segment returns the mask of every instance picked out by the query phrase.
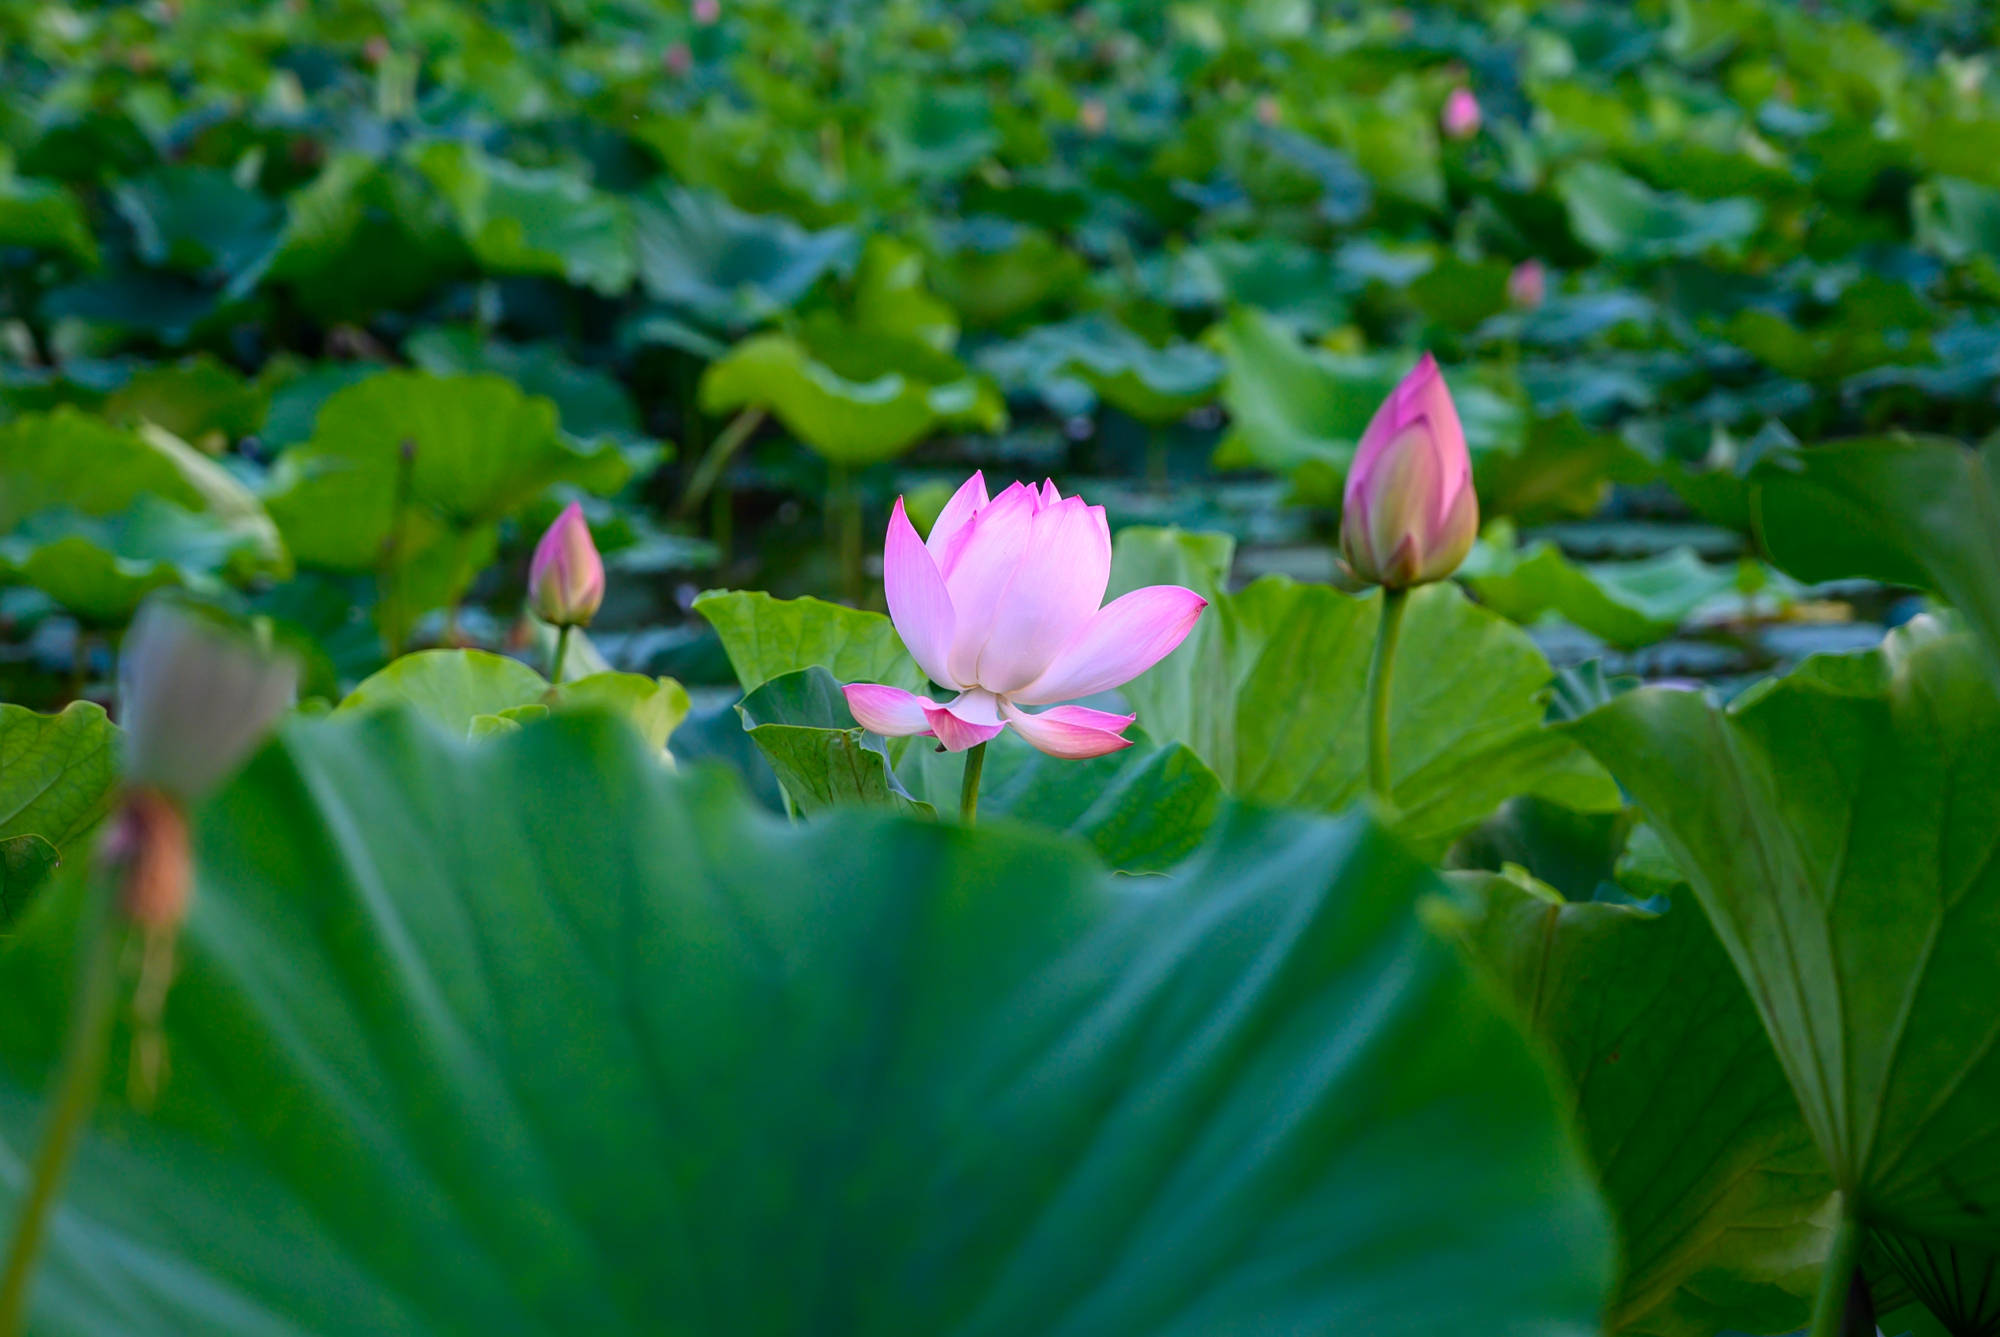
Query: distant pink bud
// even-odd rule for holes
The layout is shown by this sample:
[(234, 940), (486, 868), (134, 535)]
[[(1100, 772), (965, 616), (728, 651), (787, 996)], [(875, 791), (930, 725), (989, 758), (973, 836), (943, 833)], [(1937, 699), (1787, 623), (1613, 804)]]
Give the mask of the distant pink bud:
[(1547, 291), (1547, 276), (1545, 267), (1538, 259), (1528, 259), (1517, 264), (1508, 277), (1506, 288), (1509, 301), (1515, 306), (1527, 310), (1537, 309), (1545, 302)]
[(1483, 120), (1480, 104), (1468, 88), (1460, 87), (1453, 90), (1447, 99), (1441, 115), (1441, 125), (1444, 133), (1450, 138), (1457, 140), (1467, 139), (1479, 133)]
[(676, 42), (667, 47), (662, 56), (663, 66), (667, 73), (676, 77), (685, 77), (692, 69), (692, 52), (685, 42)]
[(1282, 121), (1282, 108), (1277, 98), (1269, 94), (1263, 94), (1255, 102), (1254, 113), (1259, 123), (1267, 127), (1276, 127)]
[(1366, 582), (1398, 589), (1445, 579), (1463, 562), (1477, 534), (1478, 510), (1465, 434), (1449, 390), (1432, 356), (1428, 353), (1382, 404), (1364, 432), (1345, 484), (1341, 533), (1342, 554), (1357, 577)]
[(1098, 99), (1092, 98), (1084, 101), (1079, 108), (1078, 121), (1085, 133), (1095, 136), (1104, 132), (1108, 122), (1108, 114), (1104, 103)]
[(693, 20), (697, 25), (706, 26), (712, 25), (719, 20), (721, 11), (720, 0), (693, 0), (691, 11)]
[(587, 626), (602, 604), (605, 582), (604, 568), (579, 504), (572, 502), (564, 509), (537, 544), (531, 564), (529, 581), (530, 603), (535, 615), (555, 626)]

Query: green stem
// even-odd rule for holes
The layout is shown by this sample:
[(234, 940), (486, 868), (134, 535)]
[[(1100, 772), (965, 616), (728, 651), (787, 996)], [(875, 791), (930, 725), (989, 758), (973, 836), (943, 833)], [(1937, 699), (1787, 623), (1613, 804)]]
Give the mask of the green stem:
[(961, 793), (961, 813), (962, 819), (968, 826), (976, 822), (979, 788), (987, 743), (978, 743), (966, 752)]
[(733, 456), (761, 425), (766, 413), (764, 406), (752, 405), (742, 410), (709, 444), (690, 479), (677, 507), (677, 517), (684, 520), (694, 514), (725, 471)]
[(1386, 805), (1392, 802), (1392, 776), (1389, 751), (1389, 714), (1391, 681), (1395, 651), (1408, 596), (1408, 590), (1383, 588), (1378, 632), (1368, 679), (1369, 706), (1368, 727), (1368, 774), (1370, 790)]
[(1842, 1211), (1822, 1274), (1812, 1314), (1809, 1337), (1841, 1337), (1853, 1277), (1859, 1256), (1863, 1231), (1850, 1199), (1843, 1193)]
[(551, 686), (559, 685), (562, 680), (567, 648), (573, 627), (565, 623), (559, 629), (551, 660), (549, 679)]
[(52, 1089), (47, 1125), (30, 1169), (30, 1178), (8, 1248), (4, 1277), (0, 1277), (0, 1337), (14, 1337), (22, 1331), (33, 1270), (74, 1149), (88, 1123), (100, 1094), (117, 1007), (120, 938), (110, 887), (101, 884), (92, 888), (92, 903), (86, 915), (81, 967), (61, 1066)]

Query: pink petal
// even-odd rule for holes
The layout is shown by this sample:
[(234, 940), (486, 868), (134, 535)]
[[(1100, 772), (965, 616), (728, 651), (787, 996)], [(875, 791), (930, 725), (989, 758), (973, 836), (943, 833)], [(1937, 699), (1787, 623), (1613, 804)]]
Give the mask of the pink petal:
[(1188, 589), (1165, 585), (1148, 587), (1128, 593), (1097, 612), (1081, 631), (1060, 651), (1044, 673), (1022, 690), (1008, 694), (1013, 701), (1025, 705), (1047, 704), (1092, 695), (1124, 684), (1172, 652), (1189, 633), (1208, 601)]
[(886, 599), (892, 623), (914, 659), (929, 678), (951, 688), (962, 685), (950, 675), (948, 661), (956, 621), (952, 602), (932, 557), (907, 517), (903, 501), (899, 496), (891, 515), (884, 555), (884, 582)]
[(862, 727), (883, 736), (893, 737), (927, 733), (931, 726), (924, 710), (931, 702), (907, 691), (886, 685), (860, 683), (847, 685), (842, 688), (851, 713)]
[(1040, 508), (1047, 508), (1056, 506), (1062, 499), (1061, 494), (1052, 479), (1045, 479), (1039, 499)]
[(1002, 701), (1001, 713), (1029, 744), (1049, 755), (1070, 759), (1082, 759), (1105, 755), (1132, 745), (1133, 740), (1120, 736), (1136, 717), (1118, 715), (1074, 705), (1056, 707), (1038, 714), (1030, 714)]
[(1058, 652), (1078, 634), (1098, 610), (1109, 581), (1111, 558), (1110, 532), (1102, 510), (1072, 496), (1036, 514), (1026, 553), (1003, 595), (978, 664), (976, 681), (984, 688), (1001, 695), (1025, 686), (1043, 673)]
[(940, 512), (926, 540), (926, 546), (941, 572), (948, 571), (964, 538), (969, 535), (969, 524), (977, 512), (990, 503), (982, 471), (976, 471), (958, 489)]
[(974, 684), (980, 658), (1006, 590), (1029, 547), (1035, 520), (1036, 491), (1018, 483), (1011, 485), (976, 515), (953, 565), (943, 573), (951, 605), (955, 611), (955, 630), (946, 668), (956, 684)]
[(990, 693), (972, 689), (946, 705), (925, 703), (925, 714), (930, 729), (948, 751), (962, 751), (997, 736), (1006, 726), (997, 713), (997, 702)]

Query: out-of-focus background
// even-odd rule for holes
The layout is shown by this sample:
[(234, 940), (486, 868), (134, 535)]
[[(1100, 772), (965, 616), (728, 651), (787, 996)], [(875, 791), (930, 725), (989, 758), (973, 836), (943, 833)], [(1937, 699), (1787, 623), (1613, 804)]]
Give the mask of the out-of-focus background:
[(1422, 349), (1443, 362), (1475, 455), (1486, 533), (1462, 576), (1477, 599), (1528, 625), (1558, 667), (1602, 656), (1606, 671), (1738, 685), (1813, 650), (1869, 645), (1920, 601), (1866, 581), (1813, 584), (1817, 537), (1881, 523), (1886, 577), (1924, 575), (1924, 526), (1887, 514), (1809, 510), (1789, 537), (1765, 532), (1763, 495), (1826, 441), (1908, 428), (1976, 444), (2000, 423), (2000, 112), (1993, 9), (1979, 0), (1644, 0), (1640, 3), (958, 2), (199, 3), (5, 5), (0, 26), (0, 697), (44, 708), (105, 691), (123, 626), (147, 591), (176, 585), (270, 621), (310, 655), (307, 692), (335, 697), (402, 647), (455, 643), (521, 648), (525, 549), (566, 499), (582, 497), (613, 575), (592, 648), (614, 666), (728, 686), (732, 675), (691, 597), (719, 585), (877, 601), (874, 560), (889, 501), (905, 492), (920, 525), (971, 468), (1080, 486), (1120, 524), (1167, 522), (1234, 533), (1239, 579), (1267, 570), (1334, 580), (1338, 490), (1356, 435)]

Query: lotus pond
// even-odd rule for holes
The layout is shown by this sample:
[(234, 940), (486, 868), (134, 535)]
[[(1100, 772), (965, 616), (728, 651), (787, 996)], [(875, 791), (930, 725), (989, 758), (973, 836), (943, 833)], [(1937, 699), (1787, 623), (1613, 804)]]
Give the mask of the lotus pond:
[(2000, 1334), (2000, 19), (1983, 0), (791, 0), (165, 0), (0, 4), (0, 1191), (0, 1334), (806, 1334), (1086, 1337)]

